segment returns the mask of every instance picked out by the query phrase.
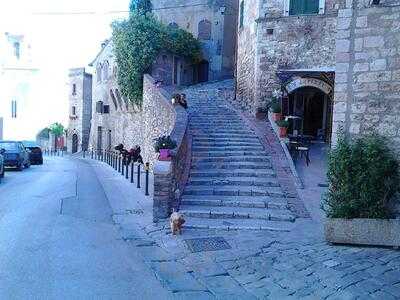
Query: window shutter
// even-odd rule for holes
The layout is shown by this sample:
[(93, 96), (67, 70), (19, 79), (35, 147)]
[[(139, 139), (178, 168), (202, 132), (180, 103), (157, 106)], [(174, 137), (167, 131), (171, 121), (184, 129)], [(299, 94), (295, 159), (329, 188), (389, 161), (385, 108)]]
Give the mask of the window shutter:
[(325, 0), (319, 0), (319, 14), (324, 14), (325, 12)]

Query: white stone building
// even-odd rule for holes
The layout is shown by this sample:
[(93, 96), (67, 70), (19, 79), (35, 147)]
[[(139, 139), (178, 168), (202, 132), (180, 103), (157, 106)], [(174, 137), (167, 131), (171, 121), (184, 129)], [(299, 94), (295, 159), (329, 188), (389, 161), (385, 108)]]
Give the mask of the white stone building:
[(88, 149), (92, 112), (92, 74), (86, 73), (84, 68), (78, 68), (76, 69), (70, 69), (69, 78), (69, 123), (67, 133), (67, 151), (71, 153), (76, 153), (76, 152)]

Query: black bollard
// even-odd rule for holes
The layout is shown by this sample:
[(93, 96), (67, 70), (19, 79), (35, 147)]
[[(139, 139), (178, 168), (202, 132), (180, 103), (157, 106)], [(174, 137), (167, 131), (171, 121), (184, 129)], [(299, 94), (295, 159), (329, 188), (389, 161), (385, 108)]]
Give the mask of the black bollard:
[(91, 149), (91, 159), (93, 159), (93, 149)]
[(137, 167), (137, 188), (140, 188), (140, 178), (141, 180), (140, 175), (141, 175), (140, 172), (141, 172), (140, 169), (140, 162)]
[(121, 168), (122, 166), (121, 175), (124, 176), (125, 166), (124, 161), (125, 163), (125, 159), (122, 159), (122, 164)]
[(117, 170), (117, 157), (115, 153), (113, 153), (113, 159), (114, 169)]
[(118, 171), (120, 174), (121, 170), (121, 157), (122, 156), (118, 155)]
[(134, 181), (134, 162), (132, 162), (131, 165), (131, 177), (130, 180), (132, 184)]
[(83, 158), (85, 158), (85, 154), (86, 150), (83, 150)]
[(146, 176), (145, 179), (146, 179), (145, 184), (145, 195), (148, 196), (149, 194), (149, 165), (148, 161), (145, 165)]
[(128, 179), (129, 177), (129, 165), (126, 161), (126, 163), (125, 178)]

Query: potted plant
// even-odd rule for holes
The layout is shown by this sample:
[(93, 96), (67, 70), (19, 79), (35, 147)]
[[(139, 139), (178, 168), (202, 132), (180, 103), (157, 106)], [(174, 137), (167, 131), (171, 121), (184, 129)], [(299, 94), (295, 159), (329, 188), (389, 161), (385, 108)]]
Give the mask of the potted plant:
[(362, 136), (356, 139), (351, 139), (340, 136), (336, 147), (331, 150), (328, 160), (328, 189), (322, 203), (322, 209), (326, 212), (325, 233), (326, 240), (332, 243), (389, 246), (400, 247), (400, 219), (394, 219), (394, 208), (396, 204), (400, 185), (399, 164), (387, 143), (386, 139), (376, 134)]
[(276, 123), (279, 128), (279, 137), (283, 138), (286, 137), (287, 133), (287, 129), (289, 126), (289, 121), (285, 120), (277, 120)]
[(266, 116), (268, 112), (268, 109), (265, 107), (258, 107), (256, 113), (256, 118), (260, 120), (265, 119)]
[(161, 136), (154, 141), (156, 141), (154, 147), (156, 152), (160, 154), (159, 156), (159, 160), (165, 161), (166, 160), (170, 160), (170, 150), (175, 148), (176, 146), (176, 142), (172, 140), (170, 136)]
[(270, 104), (270, 111), (272, 112), (273, 116), (273, 121), (277, 121), (282, 119), (282, 117), (281, 110), (282, 112), (281, 106), (278, 100), (277, 99), (273, 99)]

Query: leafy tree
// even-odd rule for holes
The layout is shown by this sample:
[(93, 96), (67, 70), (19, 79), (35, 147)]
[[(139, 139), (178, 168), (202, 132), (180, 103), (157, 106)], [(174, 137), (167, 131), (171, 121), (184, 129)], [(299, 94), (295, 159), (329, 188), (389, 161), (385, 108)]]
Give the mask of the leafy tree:
[(134, 8), (127, 20), (112, 23), (113, 32), (112, 36), (114, 47), (114, 51), (118, 68), (118, 83), (121, 89), (122, 94), (126, 97), (133, 103), (140, 106), (142, 102), (143, 75), (151, 70), (151, 67), (158, 54), (163, 50), (192, 60), (195, 62), (200, 60), (201, 55), (200, 44), (191, 34), (181, 29), (177, 29), (166, 26), (156, 19), (152, 13), (143, 14), (142, 10)]
[(387, 145), (387, 141), (382, 137), (375, 134), (370, 134), (354, 140), (349, 140), (342, 136), (340, 138), (338, 144), (330, 153), (328, 163), (328, 177), (329, 187), (323, 203), (323, 208), (326, 212), (328, 217), (335, 218), (387, 218), (391, 217), (390, 207), (400, 186), (399, 168), (399, 164), (394, 155)]
[(131, 0), (129, 5), (129, 9), (131, 13), (139, 12), (140, 14), (144, 14), (151, 13), (152, 11), (152, 5), (151, 0)]
[(47, 139), (49, 138), (49, 134), (50, 130), (49, 128), (45, 128), (43, 129), (37, 134), (37, 138)]
[(58, 137), (63, 135), (65, 131), (64, 126), (61, 124), (56, 122), (56, 123), (51, 124), (49, 127), (50, 132), (55, 136)]

